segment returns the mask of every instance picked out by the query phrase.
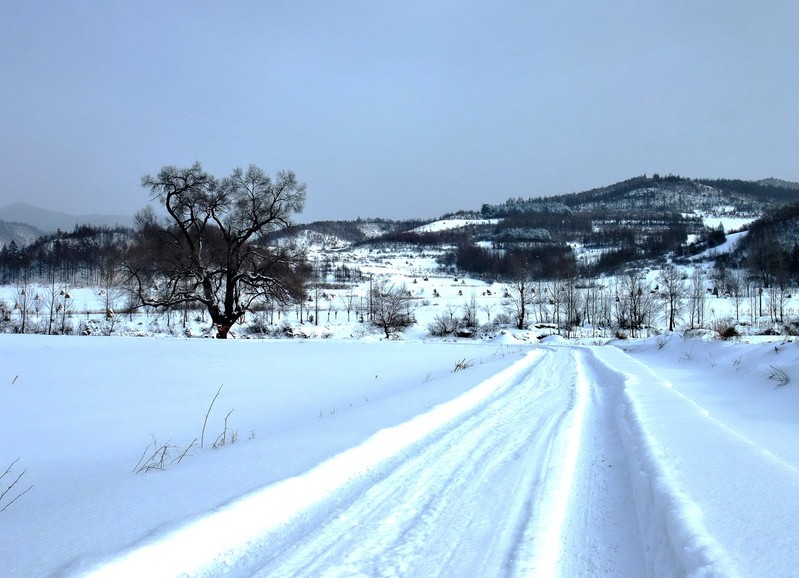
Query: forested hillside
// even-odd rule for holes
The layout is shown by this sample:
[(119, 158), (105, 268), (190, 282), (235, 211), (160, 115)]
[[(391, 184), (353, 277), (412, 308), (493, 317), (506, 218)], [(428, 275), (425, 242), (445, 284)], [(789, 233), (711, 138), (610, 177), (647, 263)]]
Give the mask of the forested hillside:
[[(387, 246), (406, 246), (429, 254), (446, 270), (502, 281), (527, 276), (536, 279), (592, 278), (671, 263), (684, 262), (725, 243), (728, 232), (719, 221), (747, 223), (748, 235), (741, 236), (736, 249), (716, 256), (719, 270), (745, 270), (763, 286), (786, 286), (799, 276), (799, 246), (796, 241), (799, 228), (798, 184), (773, 179), (757, 182), (730, 180), (698, 180), (656, 175), (636, 177), (616, 184), (579, 193), (546, 198), (513, 198), (496, 205), (485, 204), (479, 211), (459, 211), (438, 222), (361, 219), (353, 221), (320, 221), (273, 232), (256, 242), (266, 246), (291, 243), (314, 250), (307, 264), (309, 279), (332, 279), (339, 283), (362, 278), (358, 261), (347, 256), (354, 247), (378, 252)], [(0, 244), (0, 283), (43, 282), (51, 284), (89, 284), (109, 287), (124, 283), (124, 264), (139, 241), (133, 229), (85, 225), (39, 237), (28, 244), (17, 242)]]

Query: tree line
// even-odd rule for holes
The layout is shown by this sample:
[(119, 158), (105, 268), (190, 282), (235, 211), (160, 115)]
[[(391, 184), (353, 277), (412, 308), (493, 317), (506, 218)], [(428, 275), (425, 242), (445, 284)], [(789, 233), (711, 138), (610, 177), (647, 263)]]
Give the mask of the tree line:
[(58, 231), (54, 234), (42, 236), (33, 243), (21, 248), (13, 241), (0, 248), (0, 284), (15, 284), (32, 280), (53, 280), (62, 284), (90, 284), (99, 285), (110, 269), (117, 267), (129, 247), (133, 233), (132, 229), (120, 227), (111, 228), (77, 224), (72, 232)]
[[(167, 215), (161, 216), (149, 205), (137, 214), (135, 229), (78, 226), (72, 231), (49, 235), (22, 249), (13, 243), (0, 248), (0, 283), (20, 286), (16, 302), (48, 311), (48, 332), (63, 322), (68, 309), (66, 284), (100, 286), (108, 296), (123, 286), (129, 294), (129, 306), (169, 310), (199, 307), (209, 316), (218, 338), (224, 338), (246, 313), (258, 309), (273, 309), (306, 299), (309, 282), (319, 291), (331, 276), (342, 284), (363, 280), (359, 269), (334, 264), (329, 258), (309, 264), (304, 248), (286, 233), (293, 225), (292, 217), (304, 207), (305, 187), (290, 171), (278, 172), (274, 179), (255, 166), (234, 169), (228, 177), (216, 178), (196, 163), (189, 167), (164, 166), (157, 175), (143, 177), (142, 184)], [(546, 298), (559, 323), (565, 318), (566, 327), (613, 314), (615, 325), (635, 331), (645, 325), (648, 298), (643, 293), (663, 295), (661, 287), (649, 288), (628, 271), (633, 261), (683, 255), (687, 234), (696, 224), (675, 213), (643, 212), (613, 218), (613, 213), (542, 210), (529, 213), (514, 213), (499, 222), (464, 230), (427, 233), (391, 231), (376, 241), (417, 245), (434, 244), (451, 246), (441, 263), (458, 271), (509, 283), (508, 299), (518, 292), (517, 324), (525, 319), (535, 301), (526, 295), (533, 283), (552, 282), (559, 287)], [(799, 281), (799, 204), (775, 210), (753, 225), (735, 253), (718, 260), (712, 290), (739, 300), (757, 296), (757, 311), (762, 313), (764, 300), (771, 318), (783, 320), (789, 289)], [(604, 309), (578, 295), (603, 294), (597, 279), (609, 272), (620, 273), (624, 284), (614, 290), (616, 300)], [(569, 242), (576, 240), (599, 251), (598, 259), (579, 263)], [(383, 287), (369, 292), (369, 318), (373, 321), (377, 303), (401, 289)], [(724, 241), (724, 230), (703, 229), (702, 247), (711, 247)], [(678, 287), (669, 308), (686, 301), (685, 284), (662, 278), (662, 287)], [(47, 295), (28, 295), (23, 288), (35, 278), (50, 288)], [(701, 309), (691, 308), (691, 325), (702, 318)], [(410, 320), (410, 311), (400, 309), (399, 319)], [(545, 310), (543, 297), (538, 294), (539, 311)], [(338, 228), (330, 222), (324, 226), (331, 231)], [(670, 313), (670, 326), (679, 315)], [(524, 206), (516, 201), (507, 206)]]

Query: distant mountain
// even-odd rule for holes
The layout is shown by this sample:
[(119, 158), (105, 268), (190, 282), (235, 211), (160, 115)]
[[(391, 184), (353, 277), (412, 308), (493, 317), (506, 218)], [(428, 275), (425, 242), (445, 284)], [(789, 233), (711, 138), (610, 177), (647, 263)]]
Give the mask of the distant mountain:
[(48, 210), (24, 203), (14, 203), (0, 208), (0, 220), (15, 223), (27, 224), (45, 233), (51, 233), (60, 229), (66, 231), (72, 231), (76, 225), (90, 224), (96, 226), (106, 226), (110, 227), (119, 226), (129, 227), (133, 226), (133, 217), (121, 215), (104, 215), (100, 214), (80, 215), (75, 215)]
[(42, 231), (30, 225), (13, 222), (8, 222), (0, 220), (0, 248), (4, 245), (9, 245), (12, 241), (20, 248), (32, 243), (43, 234)]
[(691, 213), (715, 216), (735, 215), (741, 217), (758, 217), (769, 209), (799, 201), (799, 184), (777, 179), (767, 179), (760, 181), (749, 181), (718, 179), (691, 179), (671, 175), (665, 176), (653, 175), (636, 177), (607, 186), (576, 193), (540, 198), (513, 198), (499, 205), (483, 205), (481, 212), (482, 218), (503, 217), (511, 215), (541, 213), (579, 213), (614, 212), (621, 216), (633, 212), (654, 214), (667, 212), (687, 214)]
[(799, 190), (799, 183), (795, 182), (787, 181), (781, 179), (771, 178), (756, 181), (759, 184), (779, 188), (787, 189), (792, 190)]

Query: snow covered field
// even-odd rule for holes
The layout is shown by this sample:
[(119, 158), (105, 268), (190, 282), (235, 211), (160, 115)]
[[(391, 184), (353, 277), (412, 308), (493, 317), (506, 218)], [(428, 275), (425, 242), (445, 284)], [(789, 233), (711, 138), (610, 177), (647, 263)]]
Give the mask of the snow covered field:
[(0, 335), (0, 471), (19, 457), (1, 485), (25, 472), (0, 503), (0, 509), (27, 487), (34, 486), (0, 513), (0, 566), (5, 576), (83, 575), (122, 576), (228, 575), (233, 576), (795, 576), (799, 565), (799, 416), (799, 345), (792, 341), (738, 343), (668, 336), (603, 346), (569, 343), (554, 336), (532, 345), (507, 333), (480, 341), (444, 342), (415, 336), (397, 343), (372, 338), (315, 340), (248, 340)]
[[(236, 340), (185, 338), (209, 333), (208, 321), (197, 316), (152, 314), (105, 316), (109, 296), (92, 287), (71, 287), (71, 327), (113, 337), (0, 334), (0, 440), (0, 519), (0, 566), (3, 576), (622, 576), (797, 576), (799, 569), (799, 343), (784, 337), (739, 337), (731, 342), (677, 333), (607, 343), (611, 332), (581, 327), (582, 340), (564, 341), (550, 322), (528, 332), (490, 324), (502, 311), (503, 286), (441, 273), (434, 252), (358, 249), (340, 257), (364, 272), (360, 287), (333, 290), (327, 300), (303, 305), (317, 317), (300, 323), (295, 309), (281, 312), (273, 328), (290, 324), (297, 339), (261, 339), (245, 325), (234, 328)], [(344, 309), (347, 293), (364, 302), (371, 276), (406, 285), (414, 297), (417, 322), (398, 340), (386, 340)], [(432, 339), (427, 325), (447, 309), (458, 314), (471, 302), (481, 329), (474, 339)], [(734, 316), (732, 300), (708, 294), (707, 325)], [(746, 300), (739, 313), (747, 331), (761, 332), (774, 324), (754, 317), (755, 304)], [(16, 287), (0, 287), (0, 301), (13, 304)], [(47, 310), (33, 310), (29, 322), (44, 327)], [(785, 304), (791, 317), (799, 305), (796, 295)], [(31, 291), (45, 297), (46, 286)]]

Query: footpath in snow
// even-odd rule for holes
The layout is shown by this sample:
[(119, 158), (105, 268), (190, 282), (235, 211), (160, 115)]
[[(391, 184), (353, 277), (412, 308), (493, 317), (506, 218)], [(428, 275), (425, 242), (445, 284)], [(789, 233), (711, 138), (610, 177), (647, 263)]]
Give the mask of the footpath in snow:
[(528, 575), (689, 576), (788, 576), (794, 573), (799, 534), (794, 528), (799, 515), (795, 496), (799, 472), (715, 421), (644, 366), (615, 348), (544, 347), (533, 350), (526, 358), (459, 397), (398, 426), (382, 430), (363, 444), (330, 459), (307, 473), (270, 486), (94, 569), (90, 576), (146, 575), (319, 576), (524, 576)]

